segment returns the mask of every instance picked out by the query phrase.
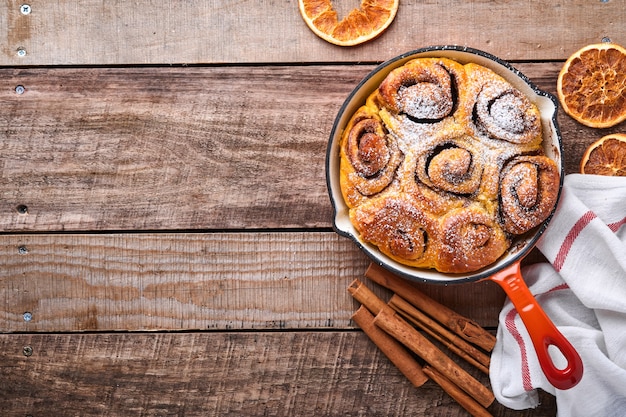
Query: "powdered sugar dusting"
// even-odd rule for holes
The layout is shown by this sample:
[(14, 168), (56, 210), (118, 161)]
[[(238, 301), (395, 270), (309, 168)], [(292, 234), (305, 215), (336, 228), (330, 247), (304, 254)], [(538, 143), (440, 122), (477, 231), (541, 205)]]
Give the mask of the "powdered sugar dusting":
[(512, 94), (505, 94), (493, 102), (490, 108), (490, 113), (494, 123), (509, 132), (516, 133), (524, 132), (525, 126), (524, 114), (522, 110), (522, 102), (518, 97)]
[(435, 120), (440, 119), (446, 116), (451, 112), (453, 105), (452, 95), (449, 89), (445, 90), (439, 85), (433, 83), (423, 82), (406, 87), (402, 87), (398, 92), (401, 111), (417, 119)]

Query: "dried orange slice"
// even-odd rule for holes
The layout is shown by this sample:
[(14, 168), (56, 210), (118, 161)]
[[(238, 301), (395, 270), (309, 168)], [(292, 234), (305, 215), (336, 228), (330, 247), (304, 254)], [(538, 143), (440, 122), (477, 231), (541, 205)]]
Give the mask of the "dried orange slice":
[(626, 49), (613, 43), (602, 43), (585, 46), (573, 54), (568, 58), (560, 72), (557, 82), (557, 91), (559, 99), (566, 113), (579, 122), (587, 126), (598, 128), (611, 127), (626, 119)]
[(610, 176), (626, 176), (626, 134), (620, 133), (616, 133), (607, 135), (590, 145), (585, 152), (582, 158), (580, 168), (580, 172), (584, 174), (592, 174)]
[(370, 40), (378, 36), (391, 24), (397, 12), (399, 0), (362, 0), (360, 7), (352, 10), (340, 21), (331, 0), (299, 0), (300, 13), (308, 26), (318, 36), (331, 43), (342, 46), (353, 46)]

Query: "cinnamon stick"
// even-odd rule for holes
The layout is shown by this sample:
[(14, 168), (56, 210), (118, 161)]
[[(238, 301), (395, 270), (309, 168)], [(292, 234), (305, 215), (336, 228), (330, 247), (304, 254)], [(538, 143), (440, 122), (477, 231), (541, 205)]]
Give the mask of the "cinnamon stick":
[(429, 379), (423, 372), (422, 367), (408, 351), (398, 342), (381, 329), (374, 325), (374, 317), (364, 306), (360, 306), (352, 317), (354, 321), (372, 341), (389, 359), (398, 369), (415, 387), (420, 387)]
[(490, 357), (469, 343), (462, 339), (434, 320), (423, 313), (398, 295), (394, 294), (390, 299), (388, 304), (403, 316), (407, 320), (418, 327), (443, 344), (449, 349), (463, 359), (483, 372), (488, 375), (489, 371)]
[(487, 411), (486, 408), (481, 405), (470, 396), (435, 369), (428, 365), (423, 368), (423, 372), (435, 382), (447, 393), (462, 407), (473, 416), (478, 417), (492, 417), (492, 414)]
[(420, 357), (472, 397), (479, 403), (487, 408), (495, 399), (494, 394), (477, 380), (470, 375), (462, 368), (448, 357), (423, 335), (400, 317), (389, 307), (381, 309), (374, 319), (374, 323), (409, 349)]
[(366, 272), (365, 276), (380, 285), (396, 293), (414, 306), (431, 316), (463, 339), (480, 347), (487, 351), (491, 351), (495, 345), (495, 337), (473, 321), (467, 318), (462, 316), (427, 296), (407, 281), (393, 274), (375, 263), (371, 263)]
[(389, 308), (386, 303), (377, 296), (366, 286), (359, 279), (355, 279), (348, 287), (348, 291), (355, 299), (369, 310), (373, 315), (377, 315), (382, 309)]

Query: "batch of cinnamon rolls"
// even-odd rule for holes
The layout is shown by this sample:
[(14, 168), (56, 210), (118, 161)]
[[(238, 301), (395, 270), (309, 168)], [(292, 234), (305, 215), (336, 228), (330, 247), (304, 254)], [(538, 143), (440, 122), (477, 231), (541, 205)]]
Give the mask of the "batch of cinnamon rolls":
[(490, 69), (473, 63), (462, 64), (447, 58), (417, 58), (392, 71), (352, 116), (342, 135), (340, 177), (342, 194), (350, 210), (350, 220), (363, 240), (377, 246), (386, 255), (403, 264), (419, 268), (433, 268), (444, 273), (464, 273), (476, 271), (495, 262), (509, 248), (514, 237), (526, 233), (542, 223), (549, 215), (556, 203), (559, 186), (559, 170), (555, 163), (543, 153), (541, 120), (538, 109), (526, 96)]

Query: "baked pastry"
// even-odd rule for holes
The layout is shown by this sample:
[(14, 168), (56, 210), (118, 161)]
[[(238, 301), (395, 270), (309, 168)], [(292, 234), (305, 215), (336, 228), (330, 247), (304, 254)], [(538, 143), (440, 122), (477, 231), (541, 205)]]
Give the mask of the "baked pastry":
[(531, 231), (547, 218), (556, 203), (559, 185), (559, 171), (554, 161), (543, 154), (541, 121), (538, 108), (524, 95), (503, 78), (486, 67), (471, 63), (464, 65), (447, 58), (417, 58), (392, 71), (351, 117), (342, 135), (340, 149), (340, 181), (343, 197), (350, 210), (350, 220), (363, 240), (377, 246), (386, 255), (403, 264), (420, 268), (432, 268), (445, 273), (473, 272), (494, 263), (509, 248), (514, 237)]

